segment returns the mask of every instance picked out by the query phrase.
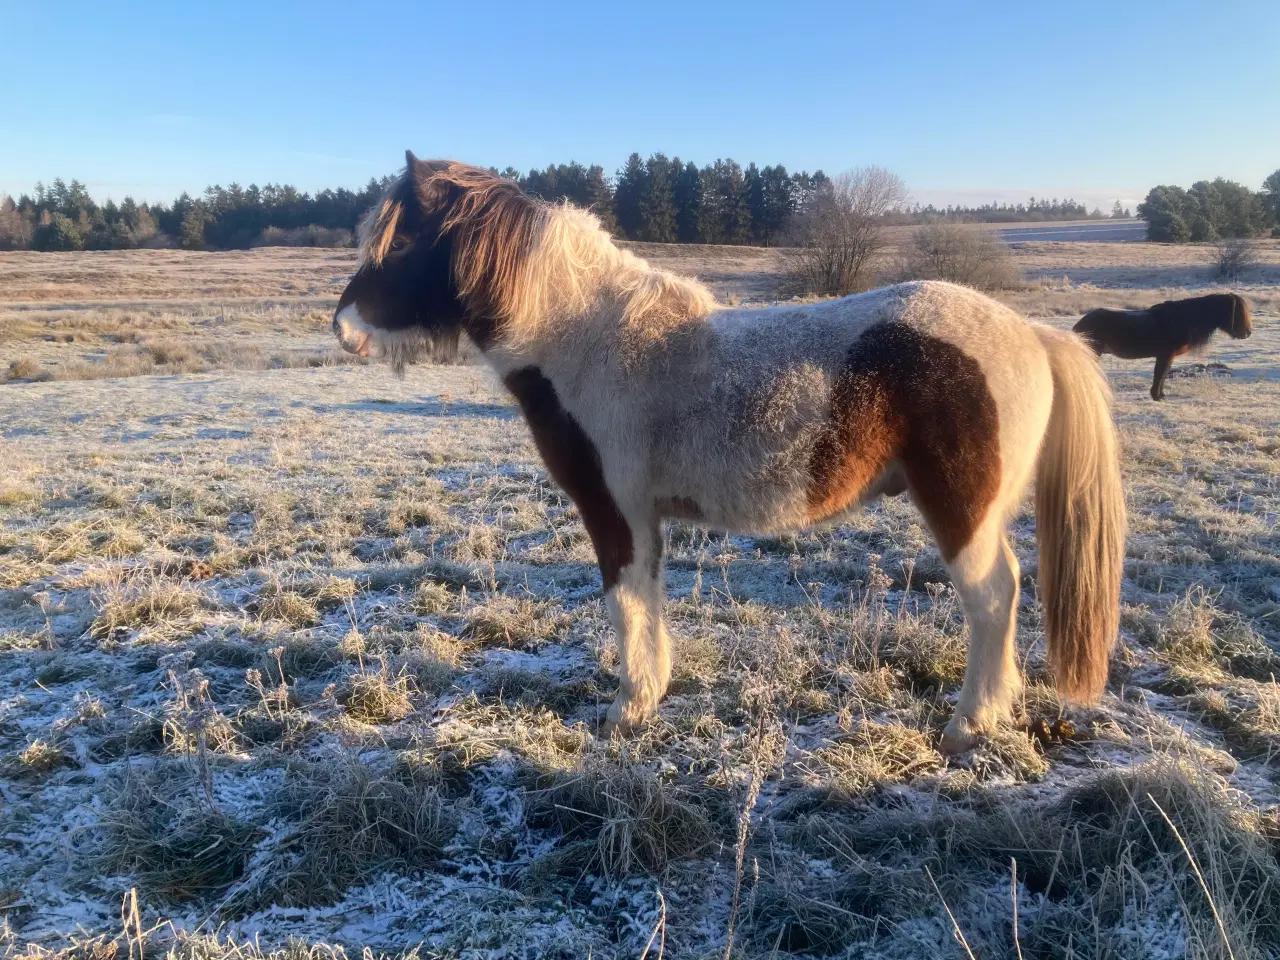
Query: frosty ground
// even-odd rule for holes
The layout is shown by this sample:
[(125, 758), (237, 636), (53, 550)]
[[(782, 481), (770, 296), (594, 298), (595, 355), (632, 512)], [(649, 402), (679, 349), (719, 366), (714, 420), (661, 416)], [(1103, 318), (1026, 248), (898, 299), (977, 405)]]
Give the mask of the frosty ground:
[[(0, 933), (8, 953), (166, 951), (197, 957), (356, 950), (454, 957), (819, 956), (1264, 957), (1280, 951), (1280, 436), (1280, 248), (1240, 288), (1256, 306), (1257, 333), (1176, 367), (1164, 404), (1148, 400), (1149, 365), (1106, 361), (1116, 392), (1130, 520), (1121, 641), (1102, 705), (1064, 708), (1046, 683), (1035, 583), (1034, 519), (1025, 508), (1012, 531), (1024, 572), (1018, 643), (1029, 681), (1015, 728), (950, 761), (934, 749), (964, 671), (965, 631), (947, 576), (912, 506), (885, 500), (845, 527), (780, 538), (728, 537), (680, 525), (668, 530), (668, 610), (676, 646), (676, 681), (656, 723), (632, 739), (600, 739), (597, 724), (616, 687), (614, 650), (590, 546), (574, 509), (549, 481), (509, 400), (481, 367), (412, 367), (404, 379), (335, 354), (325, 325), (351, 263), (349, 251), (0, 255), (0, 508)], [(1028, 242), (1015, 252), (1029, 284), (1002, 296), (1029, 315), (1066, 326), (1090, 305), (1139, 306), (1209, 286), (1204, 248)], [(780, 260), (775, 251), (639, 247), (640, 254), (706, 278), (724, 301), (764, 302), (774, 295)]]

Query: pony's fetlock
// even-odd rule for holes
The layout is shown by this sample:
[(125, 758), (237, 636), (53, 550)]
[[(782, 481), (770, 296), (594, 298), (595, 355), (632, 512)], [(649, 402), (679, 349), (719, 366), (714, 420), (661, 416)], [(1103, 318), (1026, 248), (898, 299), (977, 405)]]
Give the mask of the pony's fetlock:
[(602, 732), (608, 735), (615, 731), (627, 733), (643, 725), (657, 713), (658, 697), (641, 698), (635, 695), (625, 696), (621, 692), (608, 709)]

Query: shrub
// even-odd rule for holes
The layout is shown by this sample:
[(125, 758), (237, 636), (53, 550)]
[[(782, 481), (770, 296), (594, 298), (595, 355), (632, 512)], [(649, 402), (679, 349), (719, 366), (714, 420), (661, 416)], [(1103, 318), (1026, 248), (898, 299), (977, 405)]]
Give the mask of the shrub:
[(264, 229), (252, 245), (256, 247), (267, 246), (311, 247), (354, 247), (354, 236), (351, 230), (336, 228), (329, 228), (313, 224), (303, 227), (289, 229), (271, 226)]
[(1214, 270), (1214, 276), (1220, 279), (1235, 280), (1243, 273), (1257, 266), (1259, 262), (1259, 252), (1255, 242), (1247, 238), (1231, 237), (1220, 239), (1211, 246), (1210, 262)]
[(933, 279), (965, 284), (983, 290), (1004, 289), (1017, 285), (1021, 278), (1008, 246), (995, 234), (986, 230), (970, 228), (959, 224), (940, 222), (923, 226), (914, 231), (903, 260), (901, 280)]
[(29, 357), (23, 357), (12, 361), (9, 365), (7, 375), (9, 379), (33, 379), (39, 376), (41, 372), (41, 366), (37, 361)]
[(56, 213), (34, 230), (31, 243), (33, 249), (48, 252), (81, 250), (84, 245), (84, 238), (76, 224), (64, 215)]

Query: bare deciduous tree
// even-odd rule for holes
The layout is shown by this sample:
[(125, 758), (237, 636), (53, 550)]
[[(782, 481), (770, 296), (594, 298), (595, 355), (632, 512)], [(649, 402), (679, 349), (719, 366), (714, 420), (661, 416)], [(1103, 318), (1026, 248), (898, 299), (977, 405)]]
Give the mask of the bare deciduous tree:
[(794, 249), (790, 257), (791, 270), (802, 289), (808, 293), (839, 296), (864, 290), (873, 285), (873, 264), (887, 246), (887, 213), (905, 204), (907, 192), (901, 178), (882, 167), (868, 166), (853, 169), (823, 184), (796, 218), (794, 224)]

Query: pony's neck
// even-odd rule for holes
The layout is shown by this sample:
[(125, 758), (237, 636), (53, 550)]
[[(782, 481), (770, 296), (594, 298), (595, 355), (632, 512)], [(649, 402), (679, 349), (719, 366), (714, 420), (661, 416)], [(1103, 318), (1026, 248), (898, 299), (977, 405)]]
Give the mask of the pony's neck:
[(662, 338), (685, 324), (699, 323), (717, 307), (713, 296), (700, 282), (655, 268), (630, 252), (617, 247), (591, 214), (568, 205), (549, 208), (544, 226), (532, 249), (490, 359), (502, 369), (541, 363), (552, 354), (562, 363), (567, 355), (584, 357), (607, 355), (616, 355), (615, 347), (625, 340), (630, 346)]

